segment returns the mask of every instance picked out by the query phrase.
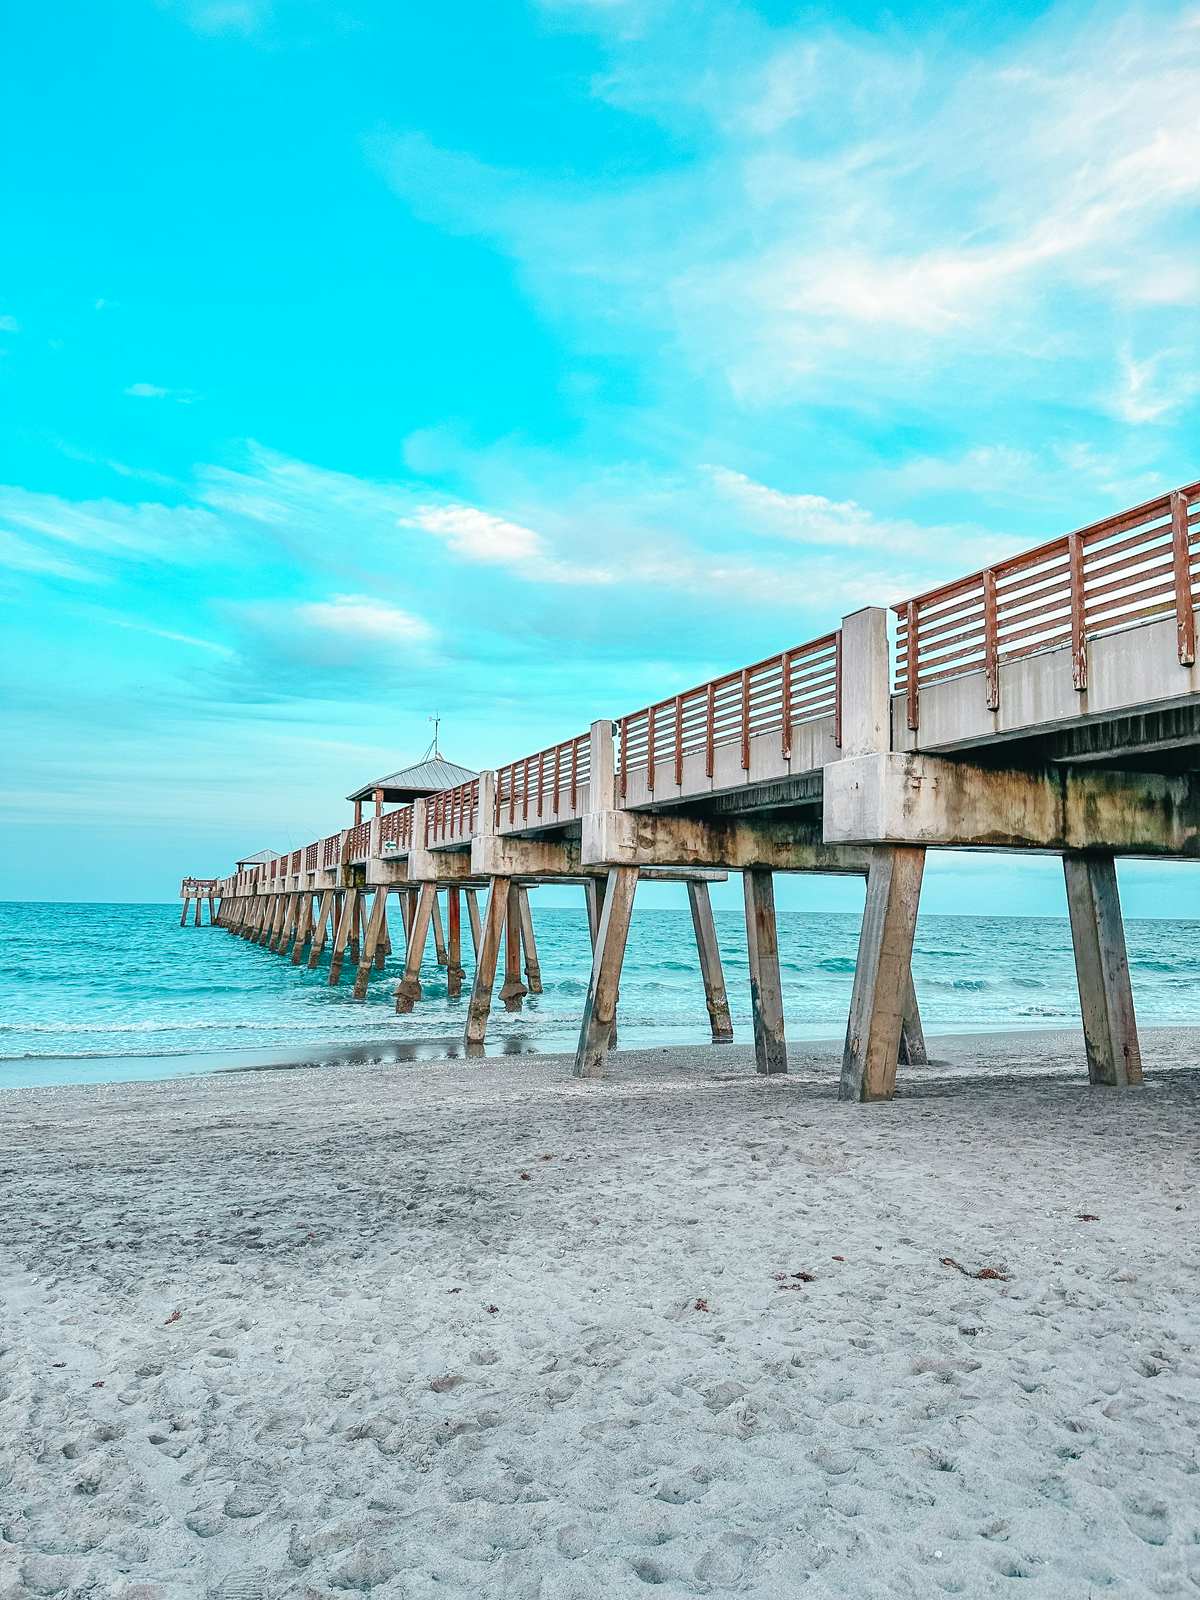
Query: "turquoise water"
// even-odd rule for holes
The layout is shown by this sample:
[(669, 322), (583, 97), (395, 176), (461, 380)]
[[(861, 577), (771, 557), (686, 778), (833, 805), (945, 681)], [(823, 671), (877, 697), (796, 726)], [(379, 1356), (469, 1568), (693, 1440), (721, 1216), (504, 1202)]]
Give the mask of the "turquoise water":
[[(178, 927), (179, 905), (8, 903), (0, 907), (0, 1085), (174, 1075), (272, 1059), (317, 1059), (351, 1045), (460, 1039), (472, 971), (468, 937), (464, 998), (448, 1001), (442, 971), (430, 960), (423, 969), (424, 997), (410, 1016), (395, 1016), (390, 992), (400, 970), (401, 949), (372, 980), (366, 1003), (351, 1000), (351, 972), (332, 990), (323, 970), (312, 972), (216, 928)], [(919, 923), (913, 966), (926, 1027), (930, 1032), (1069, 1025), (1079, 1020), (1066, 920), (929, 916)], [(621, 986), (620, 1035), (624, 1046), (695, 1042), (709, 1035), (688, 910), (646, 909), (635, 912)], [(838, 1037), (844, 1029), (858, 935), (857, 915), (780, 913), (780, 950), (788, 1033), (795, 1038)], [(573, 1047), (591, 963), (584, 910), (540, 907), (531, 897), (545, 988), (516, 1015), (494, 1007), (488, 1043), (500, 1051)], [(1136, 921), (1126, 926), (1138, 1016), (1145, 1025), (1200, 1022), (1200, 921)], [(716, 919), (737, 1038), (750, 1037), (744, 930), (739, 912), (717, 910)]]

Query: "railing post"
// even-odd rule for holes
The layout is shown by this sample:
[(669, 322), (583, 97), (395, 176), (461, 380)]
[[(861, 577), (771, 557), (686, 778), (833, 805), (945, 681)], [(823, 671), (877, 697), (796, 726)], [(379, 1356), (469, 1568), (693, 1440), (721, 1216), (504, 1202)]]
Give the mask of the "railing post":
[[(843, 632), (840, 628), (835, 634), (834, 657), (834, 743), (836, 748), (841, 750), (843, 742), (843, 716), (842, 707), (843, 685)], [(890, 662), (887, 657), (886, 644), (886, 616), (885, 619), (885, 683), (890, 669)], [(890, 693), (887, 701), (890, 721)], [(790, 756), (790, 735), (787, 754)]]
[(544, 794), (544, 783), (545, 751), (538, 753), (537, 764), (538, 798), (537, 813), (539, 820), (543, 817)]
[(1178, 658), (1181, 665), (1189, 666), (1195, 663), (1195, 620), (1191, 579), (1187, 497), (1180, 491), (1174, 491), (1171, 496), (1172, 539), (1178, 650)]
[(784, 651), (781, 657), (781, 752), (784, 760), (790, 759), (791, 751), (791, 667), (792, 657), (790, 651)]
[(743, 771), (749, 771), (750, 763), (750, 672), (748, 667), (741, 670), (741, 766)]
[(1081, 537), (1077, 532), (1068, 536), (1070, 587), (1071, 644), (1072, 652), (1073, 681), (1076, 691), (1083, 692), (1087, 687), (1087, 659), (1083, 556), (1083, 545)]
[(706, 732), (705, 741), (706, 763), (705, 771), (708, 778), (712, 778), (714, 770), (715, 686), (711, 681), (707, 685), (706, 708)]
[(554, 753), (553, 779), (554, 791), (554, 804), (553, 808), (555, 817), (560, 814), (561, 753), (561, 744), (555, 746)]
[(918, 648), (918, 628), (919, 604), (915, 599), (908, 602), (905, 609), (906, 623), (906, 712), (907, 727), (911, 732), (919, 729)]
[[(627, 792), (627, 770), (628, 766), (627, 751), (627, 719), (622, 717), (619, 723), (621, 756), (620, 769), (620, 797), (624, 799)], [(593, 758), (595, 753), (595, 743), (593, 738)], [(594, 778), (594, 767), (593, 769), (593, 782)]]
[(999, 708), (1000, 698), (996, 577), (994, 569), (988, 568), (983, 573), (984, 638), (986, 697), (987, 708), (993, 711)]
[(683, 735), (683, 703), (681, 694), (675, 697), (675, 727), (674, 732), (675, 744), (674, 779), (676, 787), (682, 787), (683, 765), (682, 739)]
[(655, 783), (655, 742), (656, 708), (652, 704), (647, 710), (647, 785), (649, 792), (653, 794)]

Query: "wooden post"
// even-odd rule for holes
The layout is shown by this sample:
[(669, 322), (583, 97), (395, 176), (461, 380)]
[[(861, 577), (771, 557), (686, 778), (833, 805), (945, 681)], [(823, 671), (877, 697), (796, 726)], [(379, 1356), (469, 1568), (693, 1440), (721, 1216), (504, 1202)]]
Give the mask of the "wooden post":
[(396, 988), (395, 1007), (397, 1013), (409, 1013), (421, 996), (420, 972), (432, 914), (437, 892), (436, 885), (430, 882), (422, 882), (420, 888), (410, 936), (407, 944), (405, 967), (402, 977)]
[(400, 892), (401, 917), (406, 941), (406, 947), (411, 938), (416, 890), (406, 889)]
[(385, 918), (387, 890), (386, 886), (381, 886), (376, 889), (369, 916), (367, 920), (362, 947), (353, 989), (353, 999), (364, 1000), (367, 993), (369, 977)]
[(285, 909), (282, 923), (272, 948), (276, 953), (282, 953), (287, 949), (297, 920), (300, 896), (294, 892), (285, 896)]
[(447, 998), (460, 998), (464, 973), (461, 963), (461, 890), (452, 886), (447, 889)]
[(357, 888), (354, 892), (354, 901), (348, 936), (348, 951), (351, 964), (357, 966), (359, 959), (361, 940), (361, 929), (363, 906), (363, 895)]
[(574, 1071), (576, 1076), (592, 1078), (604, 1075), (606, 1060), (613, 1039), (620, 978), (638, 879), (638, 867), (612, 867), (608, 873), (598, 927), (588, 994), (583, 1015)]
[(202, 899), (198, 894), (194, 900), (194, 926), (198, 927), (202, 925)]
[(183, 898), (183, 904), (179, 926), (182, 927), (186, 925), (188, 915), (190, 907), (190, 897), (185, 895)]
[(1090, 1081), (1096, 1085), (1123, 1086), (1141, 1084), (1143, 1076), (1114, 857), (1109, 851), (1092, 854), (1064, 853), (1063, 862)]
[(447, 966), (448, 959), (440, 909), (440, 902), (435, 891), (432, 907), (431, 918), (434, 936), (435, 956), (438, 965), (443, 967)]
[(911, 959), (925, 855), (924, 847), (876, 847), (869, 874), (842, 1066), (839, 1099), (865, 1101), (888, 1099), (893, 1095), (905, 1013), (911, 982)]
[(535, 995), (544, 992), (527, 886), (521, 885), (519, 891), (519, 906), (521, 935), (528, 992)]
[(762, 1074), (771, 1075), (788, 1071), (772, 871), (754, 868), (743, 871), (743, 878), (756, 1062), (756, 1070)]
[(1177, 646), (1179, 663), (1186, 666), (1194, 664), (1196, 652), (1196, 631), (1192, 589), (1188, 500), (1182, 492), (1174, 491), (1170, 497), (1172, 528), (1173, 573), (1177, 623)]
[(265, 936), (262, 942), (266, 948), (274, 949), (278, 937), (282, 930), (283, 922), (286, 915), (287, 901), (287, 895), (280, 893), (273, 896), (272, 913), (271, 918), (265, 930)]
[(481, 924), (478, 903), (478, 891), (473, 888), (467, 888), (465, 893), (473, 950), (474, 954), (478, 957), (481, 935)]
[(510, 880), (506, 899), (504, 981), (499, 996), (507, 1012), (521, 1011), (527, 990), (521, 979), (521, 926), (520, 885)]
[(928, 1055), (921, 1017), (910, 966), (907, 981), (907, 989), (902, 1017), (901, 1034), (898, 1059), (900, 1064), (914, 1066), (928, 1065)]
[(343, 962), (350, 937), (351, 929), (357, 917), (358, 889), (351, 886), (344, 893), (332, 949), (328, 980), (329, 986), (336, 986), (339, 981)]
[(299, 914), (297, 918), (291, 957), (292, 965), (299, 965), (303, 958), (304, 948), (311, 934), (313, 904), (311, 894), (306, 890), (300, 896)]
[(333, 889), (322, 890), (316, 924), (311, 942), (308, 964), (309, 970), (316, 970), (325, 943), (329, 921), (333, 910), (335, 894)]
[(483, 925), (478, 938), (475, 973), (465, 1032), (465, 1042), (468, 1052), (475, 1054), (481, 1053), (485, 1036), (497, 966), (501, 937), (506, 919), (510, 881), (507, 877), (496, 877), (491, 881)]
[[(585, 893), (591, 945), (594, 959), (607, 886), (607, 876), (603, 877), (589, 877), (585, 883)], [(610, 1050), (616, 1047), (618, 1033), (616, 1017), (619, 1000), (619, 992), (613, 1003), (614, 1018), (607, 1045)]]
[(733, 1030), (707, 880), (688, 880), (687, 888), (713, 1042), (727, 1042), (733, 1039)]
[(210, 925), (215, 925), (218, 920), (218, 910), (216, 900), (211, 894), (208, 898), (209, 922)]
[(1077, 531), (1068, 535), (1068, 554), (1070, 593), (1070, 626), (1074, 688), (1081, 693), (1087, 689), (1088, 678), (1084, 554), (1082, 538)]
[(385, 894), (383, 918), (379, 941), (376, 950), (376, 970), (383, 970), (387, 959), (393, 954), (388, 913), (388, 898)]

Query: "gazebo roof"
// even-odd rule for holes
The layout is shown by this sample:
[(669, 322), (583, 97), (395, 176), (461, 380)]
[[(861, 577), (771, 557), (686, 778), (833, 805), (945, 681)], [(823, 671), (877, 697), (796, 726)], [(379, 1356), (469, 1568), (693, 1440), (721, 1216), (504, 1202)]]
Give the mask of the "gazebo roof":
[(477, 777), (476, 771), (455, 764), (437, 754), (423, 761), (367, 783), (346, 797), (350, 801), (370, 800), (377, 789), (381, 790), (383, 800), (402, 803), (456, 786)]
[(238, 859), (237, 867), (267, 863), (278, 858), (281, 853), (268, 849), (263, 849), (252, 854)]

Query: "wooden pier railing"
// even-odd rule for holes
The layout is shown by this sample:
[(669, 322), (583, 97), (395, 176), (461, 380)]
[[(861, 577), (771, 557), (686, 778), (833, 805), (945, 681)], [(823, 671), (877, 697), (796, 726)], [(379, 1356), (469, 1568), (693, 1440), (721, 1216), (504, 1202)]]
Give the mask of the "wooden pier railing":
[(784, 758), (790, 756), (792, 729), (798, 724), (832, 715), (835, 720), (835, 742), (839, 744), (841, 637), (840, 630), (720, 677), (620, 719), (618, 757), (621, 795), (626, 796), (628, 772), (644, 767), (648, 789), (653, 793), (660, 768), (668, 768), (675, 786), (683, 782), (683, 764), (686, 756), (704, 751), (706, 776), (713, 776), (715, 749), (740, 744), (740, 765), (745, 772), (750, 768), (751, 739), (761, 735), (778, 734)]
[(425, 813), (425, 845), (430, 846), (469, 840), (475, 830), (479, 804), (480, 783), (478, 777), (428, 797)]
[(1000, 665), (1070, 644), (1074, 687), (1081, 692), (1087, 688), (1087, 640), (1173, 611), (1177, 619), (1179, 660), (1185, 665), (1195, 661), (1195, 619), (1200, 553), (1196, 548), (1200, 523), (1200, 484), (1193, 484), (1038, 546), (1009, 559), (894, 605), (898, 620), (895, 684), (906, 695), (908, 728), (919, 729), (920, 688), (945, 679), (982, 671), (987, 706), (994, 711), (1000, 704)]
[(591, 745), (589, 733), (584, 733), (497, 769), (495, 784), (495, 819), (498, 826), (531, 821), (541, 823), (552, 817), (570, 818), (579, 816), (584, 805), (591, 775)]
[(380, 832), (381, 850), (388, 854), (397, 853), (410, 847), (412, 840), (413, 809), (410, 804), (382, 815), (380, 822)]

